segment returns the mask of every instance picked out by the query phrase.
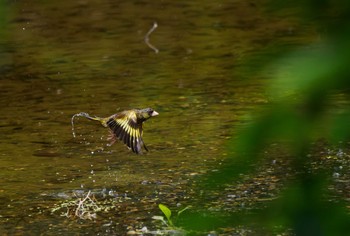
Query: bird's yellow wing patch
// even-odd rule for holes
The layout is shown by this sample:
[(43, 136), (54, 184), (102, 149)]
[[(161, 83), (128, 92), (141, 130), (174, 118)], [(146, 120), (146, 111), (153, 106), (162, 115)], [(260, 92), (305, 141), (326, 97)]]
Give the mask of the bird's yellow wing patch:
[(132, 111), (126, 111), (128, 112), (121, 113), (117, 115), (111, 116), (109, 120), (107, 121), (107, 125), (113, 133), (114, 137), (120, 140), (126, 145), (134, 152), (138, 154), (142, 152), (141, 148), (143, 145), (147, 151), (147, 149), (144, 144), (142, 138), (142, 123), (138, 123), (136, 113)]

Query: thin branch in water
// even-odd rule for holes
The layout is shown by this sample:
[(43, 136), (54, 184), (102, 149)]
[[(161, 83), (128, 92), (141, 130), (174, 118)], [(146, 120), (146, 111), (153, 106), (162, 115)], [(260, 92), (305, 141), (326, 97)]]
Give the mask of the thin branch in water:
[(158, 27), (157, 21), (156, 23), (155, 21), (152, 27), (147, 33), (145, 36), (144, 40), (147, 45), (157, 53), (159, 52), (159, 50), (149, 42), (149, 38), (150, 34)]

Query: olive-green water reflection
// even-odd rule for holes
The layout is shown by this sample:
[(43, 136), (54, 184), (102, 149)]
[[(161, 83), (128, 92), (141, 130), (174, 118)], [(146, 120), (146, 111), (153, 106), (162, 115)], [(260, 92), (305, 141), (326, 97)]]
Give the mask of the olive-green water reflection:
[[(193, 189), (192, 185), (195, 177), (209, 171), (226, 156), (225, 142), (249, 119), (245, 115), (255, 107), (267, 103), (269, 98), (263, 90), (264, 78), (248, 77), (241, 66), (246, 58), (275, 43), (286, 44), (296, 44), (314, 36), (304, 36), (306, 29), (297, 28), (290, 20), (274, 20), (263, 14), (261, 5), (242, 2), (193, 1), (189, 2), (163, 1), (90, 1), (30, 2), (4, 2), (1, 6), (6, 12), (0, 47), (0, 132), (0, 164), (1, 232), (10, 234), (27, 232), (53, 234), (78, 233), (84, 227), (84, 233), (125, 233), (130, 225), (136, 227), (149, 220), (157, 209), (156, 203), (189, 204)], [(72, 138), (70, 119), (73, 114), (84, 111), (92, 115), (107, 116), (119, 110), (136, 107), (154, 107), (161, 115), (148, 121), (144, 128), (144, 139), (151, 152), (138, 157), (119, 143), (107, 148), (107, 129), (83, 119), (76, 119), (77, 139)], [(81, 222), (49, 212), (58, 200), (69, 197), (73, 190), (100, 191), (104, 189), (129, 198), (123, 206), (94, 222), (87, 221)], [(150, 41), (161, 51), (157, 54), (144, 43), (144, 37), (154, 21), (160, 26), (150, 35)]]

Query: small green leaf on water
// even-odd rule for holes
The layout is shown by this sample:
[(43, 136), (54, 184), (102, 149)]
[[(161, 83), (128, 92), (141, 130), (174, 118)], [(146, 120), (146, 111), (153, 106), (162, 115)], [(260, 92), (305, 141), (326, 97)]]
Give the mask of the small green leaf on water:
[(171, 214), (171, 210), (166, 206), (162, 204), (159, 204), (159, 206), (160, 210), (161, 210), (168, 220), (170, 223)]

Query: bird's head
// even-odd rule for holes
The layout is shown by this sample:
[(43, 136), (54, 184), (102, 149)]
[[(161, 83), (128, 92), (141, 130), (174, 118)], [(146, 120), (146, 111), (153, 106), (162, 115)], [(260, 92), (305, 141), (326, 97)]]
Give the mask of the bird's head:
[(139, 117), (144, 121), (154, 116), (156, 116), (160, 114), (151, 108), (146, 108), (144, 109), (139, 110)]

